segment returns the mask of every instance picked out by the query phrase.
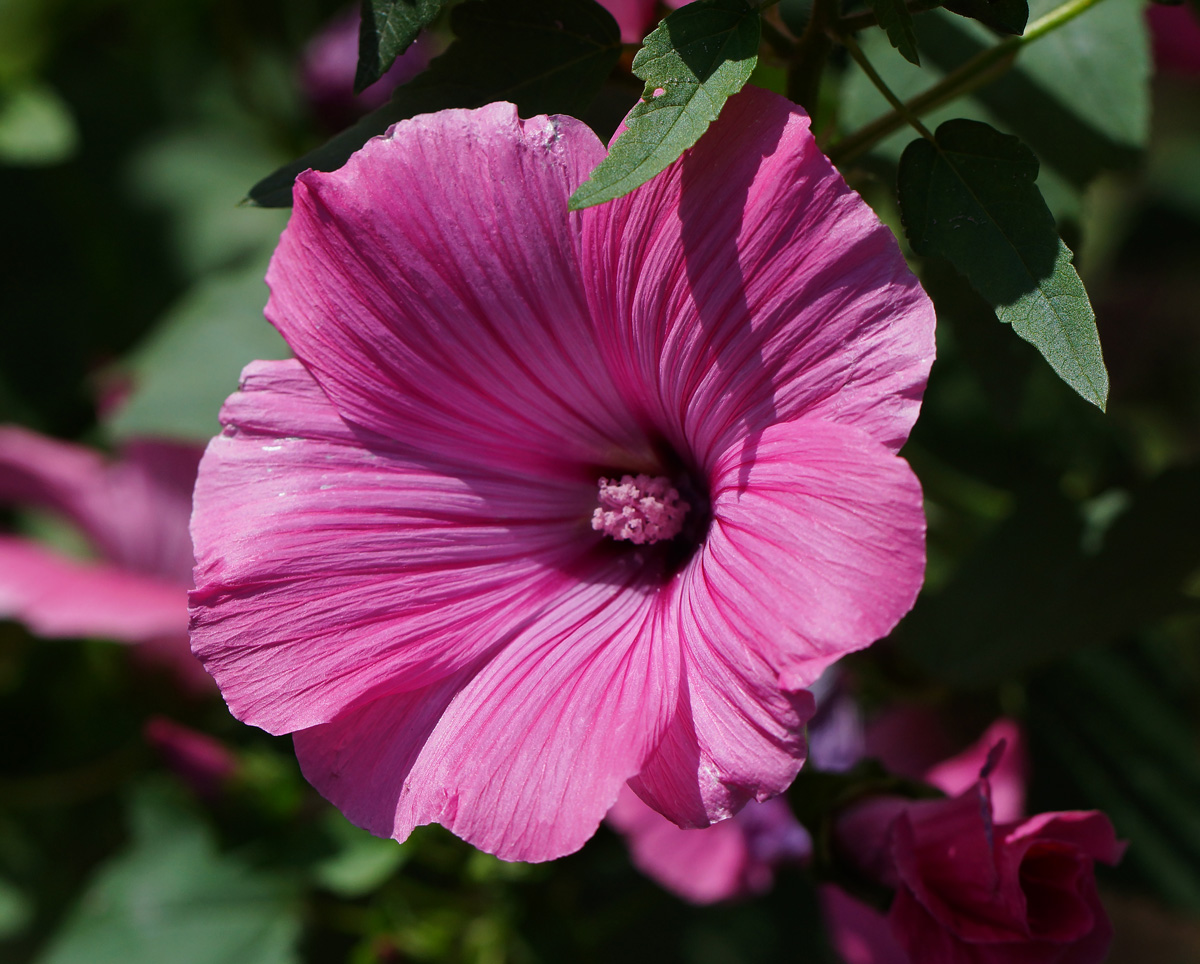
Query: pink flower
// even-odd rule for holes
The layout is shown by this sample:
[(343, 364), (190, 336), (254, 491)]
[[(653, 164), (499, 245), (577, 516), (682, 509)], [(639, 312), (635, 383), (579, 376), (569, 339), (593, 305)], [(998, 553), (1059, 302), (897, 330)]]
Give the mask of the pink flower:
[(214, 800), (239, 769), (237, 758), (226, 746), (208, 735), (177, 723), (165, 717), (156, 716), (149, 719), (144, 728), (144, 736), (147, 743), (156, 750), (166, 764), (201, 797)]
[(706, 828), (682, 829), (645, 804), (626, 786), (606, 820), (626, 838), (636, 867), (668, 890), (695, 904), (707, 904), (767, 891), (774, 883), (774, 870), (780, 863), (804, 861), (811, 853), (811, 839), (793, 816), (785, 800), (779, 796), (762, 802), (750, 801), (733, 817)]
[(1150, 28), (1155, 62), (1160, 71), (1181, 76), (1194, 77), (1200, 75), (1200, 21), (1191, 3), (1181, 3), (1175, 7), (1152, 2), (1144, 10)]
[(912, 801), (893, 797), (875, 798), (857, 806), (839, 820), (836, 832), (840, 848), (864, 874), (897, 890), (887, 918), (894, 945), (882, 935), (870, 910), (839, 894), (825, 894), (826, 910), (834, 919), (834, 941), (853, 964), (911, 961), (920, 964), (1097, 964), (1105, 958), (1112, 931), (1096, 891), (1093, 862), (1117, 863), (1124, 849), (1107, 817), (1097, 811), (1046, 813), (1023, 821), (995, 822), (989, 774), (1003, 748), (998, 744), (979, 779), (957, 796), (939, 800)]
[(923, 781), (951, 796), (957, 795), (974, 786), (997, 745), (1003, 740), (1005, 748), (988, 773), (994, 819), (998, 822), (1016, 821), (1025, 815), (1025, 796), (1029, 767), (1025, 736), (1019, 724), (1008, 718), (999, 718), (971, 745), (948, 757), (949, 737), (936, 715), (920, 708), (905, 707), (887, 713), (870, 725), (865, 734), (864, 753), (881, 761), (890, 772), (915, 780)]
[[(932, 356), (933, 311), (886, 229), (818, 151), (803, 113), (782, 98), (753, 89), (733, 99), (700, 144), (645, 188), (604, 206), (568, 214), (567, 198), (605, 153), (591, 131), (570, 117), (519, 119), (510, 104), (420, 116), (371, 141), (338, 172), (300, 175), (293, 216), (270, 266), (268, 315), (298, 358), (249, 365), (200, 467), (192, 529), (197, 549), (192, 646), (218, 681), (234, 716), (275, 733), (292, 732), (304, 775), (356, 824), (403, 840), (415, 825), (437, 821), (480, 848), (508, 859), (547, 860), (582, 846), (628, 781), (642, 799), (681, 826), (705, 826), (786, 788), (804, 760), (810, 684), (830, 662), (886, 633), (911, 604), (922, 577), (924, 525), (919, 484), (897, 452), (914, 420)], [(592, 522), (604, 479), (643, 475), (667, 480), (687, 506), (677, 532), (638, 544)], [(663, 521), (654, 493), (641, 492), (626, 504)]]
[[(635, 866), (666, 889), (695, 904), (705, 904), (763, 893), (773, 885), (776, 867), (809, 860), (813, 841), (781, 797), (758, 803), (752, 800), (732, 818), (705, 828), (685, 829), (677, 826), (639, 800), (627, 787), (605, 820), (626, 838)], [(829, 670), (812, 688), (820, 709), (808, 727), (808, 754), (813, 765), (831, 771), (850, 768), (861, 756), (862, 742), (858, 712), (852, 700), (840, 691)]]
[(356, 94), (354, 84), (358, 58), (360, 15), (357, 5), (343, 11), (305, 46), (299, 65), (299, 84), (316, 117), (333, 130), (345, 127), (360, 116), (386, 104), (397, 86), (407, 82), (424, 70), (435, 51), (427, 33), (423, 33), (392, 65), (378, 81)]
[(691, 0), (664, 0), (664, 5), (668, 10), (660, 14), (660, 4), (655, 0), (600, 0), (601, 4), (614, 16), (620, 28), (622, 43), (640, 43), (665, 12), (685, 5)]
[(15, 426), (0, 426), (0, 502), (49, 510), (76, 526), (100, 560), (80, 560), (60, 555), (29, 539), (0, 535), (0, 617), (20, 620), (39, 636), (63, 638), (91, 636), (139, 644), (138, 654), (170, 668), (186, 686), (206, 692), (212, 683), (187, 648), (186, 590), (191, 586), (192, 553), (188, 531), (192, 488), (200, 455), (198, 447), (148, 439), (128, 444), (118, 461), (109, 461), (93, 450), (48, 438)]

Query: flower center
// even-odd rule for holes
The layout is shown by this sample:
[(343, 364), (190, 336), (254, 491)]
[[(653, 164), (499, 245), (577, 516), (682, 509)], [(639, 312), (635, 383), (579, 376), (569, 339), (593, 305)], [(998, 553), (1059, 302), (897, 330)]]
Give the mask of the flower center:
[(619, 541), (629, 541), (635, 544), (651, 544), (673, 538), (680, 533), (690, 505), (682, 500), (677, 489), (664, 477), (639, 474), (635, 476), (623, 475), (619, 481), (602, 477), (599, 480), (598, 507), (594, 511), (591, 523), (593, 529), (604, 533)]

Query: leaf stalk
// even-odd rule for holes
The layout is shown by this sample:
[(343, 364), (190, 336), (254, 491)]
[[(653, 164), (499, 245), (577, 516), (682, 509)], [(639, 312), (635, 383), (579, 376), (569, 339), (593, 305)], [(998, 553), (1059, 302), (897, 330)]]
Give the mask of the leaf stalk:
[[(927, 90), (899, 105), (893, 104), (893, 110), (837, 141), (826, 153), (836, 165), (845, 164), (857, 158), (906, 123), (940, 106), (972, 92), (1008, 70), (1022, 48), (1069, 22), (1101, 0), (1068, 0), (1029, 25), (1022, 36), (1009, 37), (965, 62)], [(847, 35), (836, 38), (842, 43), (852, 39)]]
[(811, 115), (815, 114), (821, 81), (826, 61), (834, 45), (828, 29), (836, 17), (838, 0), (814, 0), (809, 22), (803, 35), (795, 46), (788, 72), (787, 94), (790, 99), (799, 104)]

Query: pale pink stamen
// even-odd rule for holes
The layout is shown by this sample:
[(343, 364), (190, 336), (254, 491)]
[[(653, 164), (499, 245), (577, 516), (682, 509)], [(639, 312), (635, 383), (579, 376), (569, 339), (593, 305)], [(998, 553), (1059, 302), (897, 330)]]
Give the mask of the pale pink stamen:
[(649, 544), (672, 538), (680, 532), (689, 507), (666, 478), (641, 474), (635, 476), (625, 475), (618, 481), (600, 477), (598, 499), (600, 506), (594, 510), (591, 524), (594, 530), (603, 532), (618, 541), (630, 541), (636, 544)]

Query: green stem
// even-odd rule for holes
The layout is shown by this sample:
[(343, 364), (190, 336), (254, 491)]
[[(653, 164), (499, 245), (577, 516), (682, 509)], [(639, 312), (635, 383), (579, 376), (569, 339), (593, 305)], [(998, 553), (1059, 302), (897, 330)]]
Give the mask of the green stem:
[(852, 56), (874, 85), (893, 107), (898, 114), (924, 138), (933, 141), (934, 136), (894, 93), (865, 56), (853, 35), (848, 35), (843, 38), (843, 42)]
[(761, 23), (762, 37), (780, 57), (790, 61), (795, 57), (797, 45), (794, 41), (767, 20), (763, 19)]
[(909, 115), (915, 118), (978, 88), (1009, 68), (1022, 48), (1070, 21), (1101, 0), (1069, 0), (1028, 26), (1023, 36), (1007, 38), (961, 65), (932, 87), (896, 108), (838, 141), (827, 153), (834, 164), (844, 164), (856, 158), (905, 124)]
[(828, 28), (836, 15), (837, 0), (814, 0), (809, 22), (801, 38), (795, 47), (788, 73), (787, 93), (789, 98), (804, 107), (812, 116), (816, 110), (821, 79), (828, 55), (832, 49), (833, 42), (829, 35)]

